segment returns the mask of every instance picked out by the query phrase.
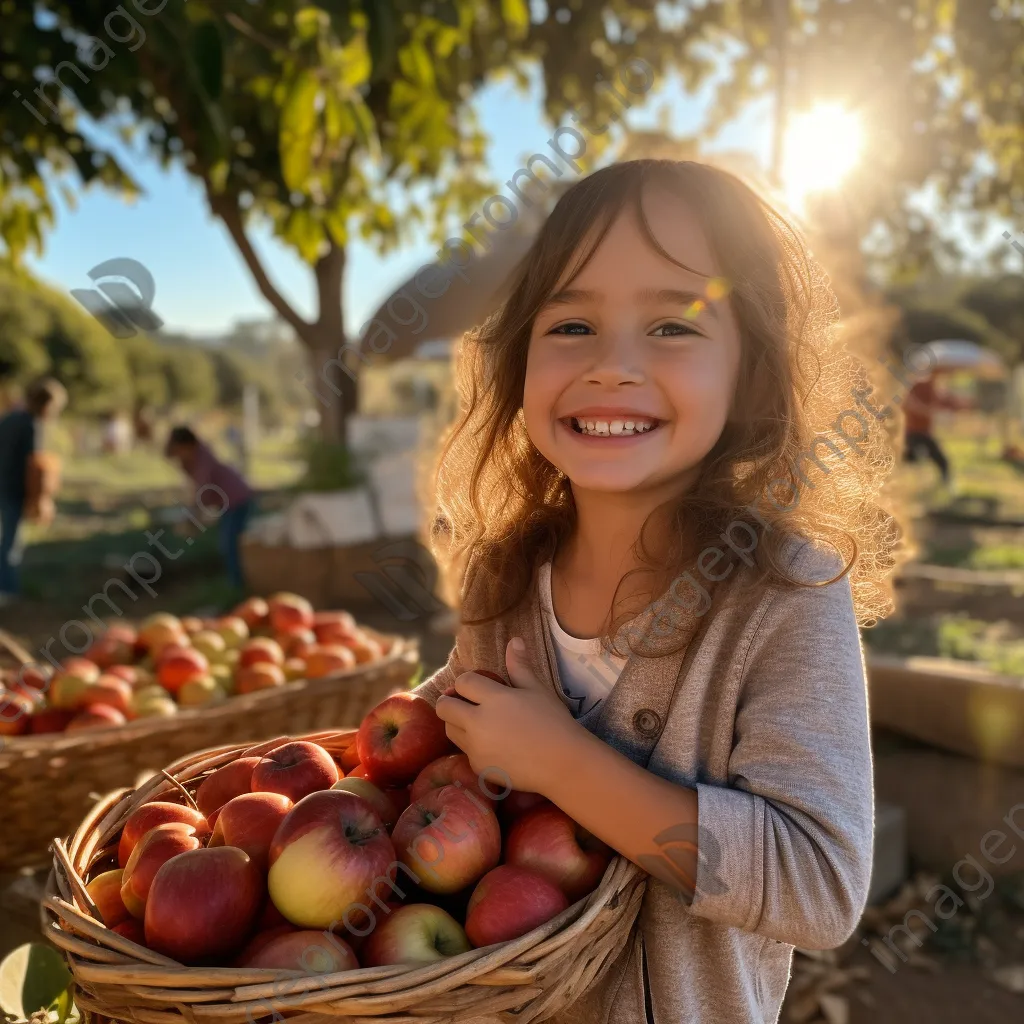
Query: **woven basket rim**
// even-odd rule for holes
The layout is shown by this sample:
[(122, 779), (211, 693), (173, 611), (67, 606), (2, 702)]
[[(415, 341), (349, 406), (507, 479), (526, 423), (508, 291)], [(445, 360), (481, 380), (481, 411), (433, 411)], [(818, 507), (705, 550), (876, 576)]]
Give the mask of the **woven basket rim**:
[(69, 735), (64, 732), (6, 736), (0, 749), (0, 760), (5, 752), (22, 755), (39, 753), (62, 754), (81, 746), (123, 739), (126, 743), (146, 736), (185, 728), (199, 717), (206, 721), (221, 717), (230, 717), (322, 684), (336, 683), (359, 678), (371, 671), (389, 667), (412, 654), (418, 654), (419, 645), (415, 639), (393, 634), (385, 634), (367, 627), (360, 627), (369, 635), (391, 641), (389, 652), (378, 659), (317, 679), (301, 678), (248, 694), (230, 695), (224, 700), (209, 705), (181, 708), (174, 715), (165, 717), (157, 716), (134, 719), (121, 724), (85, 730)]
[[(246, 747), (237, 744), (187, 756), (136, 789), (114, 790), (99, 800), (67, 845), (55, 839), (53, 864), (40, 908), (44, 932), (62, 951), (77, 982), (87, 987), (86, 1000), (99, 1013), (131, 1007), (133, 1019), (158, 1021), (222, 1017), (233, 1021), (263, 1005), (256, 1017), (266, 1016), (267, 999), (283, 1014), (322, 1013), (365, 1019), (407, 1013), (425, 1022), (462, 1020), (475, 1015), (539, 1000), (536, 1011), (523, 1019), (532, 1020), (572, 986), (557, 974), (555, 988), (530, 988), (574, 954), (600, 947), (584, 973), (591, 984), (619, 947), (610, 942), (632, 930), (645, 888), (645, 872), (618, 853), (613, 856), (596, 888), (555, 917), (513, 941), (482, 947), (431, 964), (366, 967), (317, 976), (305, 972), (223, 966), (197, 967), (183, 965), (116, 934), (91, 915), (84, 880), (112, 849), (113, 840), (131, 809), (173, 784), (169, 774), (190, 786), (210, 770), (239, 756)], [(322, 731), (289, 738), (339, 743), (357, 731), (352, 728)], [(101, 994), (110, 990), (117, 1005), (105, 1003)]]

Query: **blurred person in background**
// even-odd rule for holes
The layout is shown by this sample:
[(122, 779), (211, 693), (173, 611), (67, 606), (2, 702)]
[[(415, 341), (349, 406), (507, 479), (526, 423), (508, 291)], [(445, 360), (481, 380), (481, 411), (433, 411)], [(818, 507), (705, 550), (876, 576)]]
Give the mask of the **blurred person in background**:
[(913, 385), (907, 394), (904, 402), (905, 424), (905, 450), (904, 457), (907, 462), (916, 462), (923, 457), (932, 461), (938, 469), (945, 484), (951, 486), (949, 460), (934, 434), (933, 415), (940, 410), (964, 410), (971, 407), (971, 403), (940, 391), (937, 387), (938, 373), (934, 372)]
[(57, 458), (40, 451), (41, 429), (44, 421), (56, 418), (67, 404), (67, 391), (53, 378), (43, 378), (30, 385), (26, 393), (24, 406), (10, 411), (0, 419), (0, 605), (11, 602), (18, 593), (17, 567), (22, 557), (17, 535), (23, 519), (49, 525), (54, 519), (57, 484)]
[(194, 485), (193, 503), (200, 517), (217, 520), (220, 550), (224, 560), (229, 580), (234, 587), (241, 589), (244, 584), (241, 568), (240, 541), (253, 507), (254, 492), (239, 472), (218, 459), (208, 445), (201, 441), (188, 426), (180, 425), (172, 428), (165, 447), (165, 456), (177, 462)]

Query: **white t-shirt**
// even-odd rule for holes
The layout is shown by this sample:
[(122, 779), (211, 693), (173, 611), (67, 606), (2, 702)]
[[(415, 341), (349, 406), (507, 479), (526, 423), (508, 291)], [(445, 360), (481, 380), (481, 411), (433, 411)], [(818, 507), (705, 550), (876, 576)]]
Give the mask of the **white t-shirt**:
[(578, 718), (598, 705), (611, 691), (627, 660), (602, 650), (600, 638), (581, 639), (569, 635), (560, 627), (554, 614), (551, 587), (551, 562), (546, 562), (541, 567), (539, 574), (539, 597), (554, 644), (559, 678), (563, 691), (570, 700), (574, 716)]

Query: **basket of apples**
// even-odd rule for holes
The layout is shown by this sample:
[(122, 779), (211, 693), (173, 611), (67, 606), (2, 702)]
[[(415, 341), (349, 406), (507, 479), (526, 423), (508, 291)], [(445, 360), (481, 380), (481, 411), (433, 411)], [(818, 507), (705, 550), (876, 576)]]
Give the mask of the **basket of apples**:
[(63, 950), (76, 983), (76, 1003), (86, 1015), (159, 1024), (187, 1019), (245, 1024), (322, 1014), (347, 1020), (458, 1022), (510, 1010), (521, 1021), (542, 1021), (570, 1004), (597, 979), (624, 946), (638, 911), (646, 877), (541, 796), (512, 791), (496, 771), (475, 774), (466, 756), (450, 743), (429, 702), (408, 691), (384, 699), (356, 729), (286, 737), (249, 747), (222, 747), (183, 758), (135, 791), (116, 791), (100, 802), (69, 841), (54, 840), (54, 867), (43, 903), (44, 932)]
[(381, 634), (356, 622), (348, 611), (316, 611), (299, 595), (279, 594), (266, 600), (252, 597), (226, 616), (211, 621), (156, 613), (137, 626), (114, 622), (80, 654), (52, 666), (44, 658), (34, 663), (18, 648), (22, 667), (0, 670), (0, 784), (4, 793), (4, 828), (0, 830), (0, 868), (9, 869), (47, 862), (51, 836), (74, 829), (100, 792), (136, 784), (140, 774), (151, 773), (193, 751), (229, 743), (248, 744), (281, 734), (357, 726), (369, 709), (390, 693), (408, 688), (419, 658), (416, 639)]

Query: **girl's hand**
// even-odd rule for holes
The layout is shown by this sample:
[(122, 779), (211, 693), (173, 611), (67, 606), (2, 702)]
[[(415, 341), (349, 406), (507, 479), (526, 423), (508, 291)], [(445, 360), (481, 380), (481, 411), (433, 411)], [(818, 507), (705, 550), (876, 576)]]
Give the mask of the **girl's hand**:
[(485, 777), (491, 787), (509, 784), (516, 790), (545, 794), (545, 789), (565, 757), (565, 748), (579, 727), (568, 710), (534, 672), (525, 651), (517, 653), (511, 640), (506, 650), (506, 665), (512, 685), (507, 686), (474, 672), (463, 673), (456, 680), (453, 688), (462, 698), (444, 695), (436, 701), (436, 713), (446, 724), (447, 736), (466, 753), (474, 770)]

